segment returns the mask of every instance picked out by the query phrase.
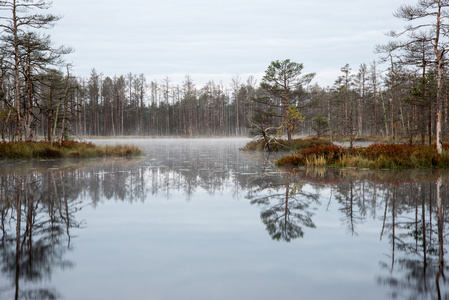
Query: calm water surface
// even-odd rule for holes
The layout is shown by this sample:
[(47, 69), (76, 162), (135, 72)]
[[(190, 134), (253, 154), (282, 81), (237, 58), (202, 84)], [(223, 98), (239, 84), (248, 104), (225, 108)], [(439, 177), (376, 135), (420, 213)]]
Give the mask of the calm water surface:
[(429, 299), (449, 299), (449, 288), (445, 275), (449, 274), (446, 262), (448, 225), (448, 185), (449, 173), (433, 171), (405, 171), (341, 169), (277, 169), (273, 163), (276, 157), (238, 151), (248, 139), (143, 139), (139, 140), (101, 140), (96, 143), (133, 143), (145, 149), (146, 157), (127, 159), (59, 160), (25, 162), (0, 162), (0, 192), (1, 234), (0, 249), (0, 299)]

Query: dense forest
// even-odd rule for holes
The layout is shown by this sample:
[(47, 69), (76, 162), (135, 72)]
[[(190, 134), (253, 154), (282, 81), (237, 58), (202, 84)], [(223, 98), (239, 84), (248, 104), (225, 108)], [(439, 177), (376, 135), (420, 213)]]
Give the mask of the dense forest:
[(400, 33), (391, 32), (392, 42), (387, 45), (378, 45), (375, 49), (379, 54), (379, 60), (352, 66), (342, 63), (341, 74), (332, 86), (322, 87), (313, 83), (313, 74), (301, 75), (303, 64), (286, 60), (270, 62), (263, 78), (233, 76), (230, 85), (212, 81), (198, 87), (188, 74), (181, 83), (174, 83), (168, 76), (162, 80), (148, 80), (144, 74), (105, 75), (93, 68), (88, 78), (72, 76), (72, 67), (64, 61), (64, 56), (73, 50), (65, 47), (56, 47), (44, 30), (55, 25), (60, 17), (42, 13), (51, 7), (48, 1), (0, 1), (1, 18), (0, 71), (0, 128), (2, 140), (31, 140), (41, 137), (49, 141), (66, 139), (70, 136), (114, 136), (135, 135), (139, 136), (196, 135), (216, 136), (245, 135), (263, 123), (276, 129), (277, 133), (289, 135), (302, 134), (386, 135), (393, 139), (397, 136), (406, 136), (412, 141), (422, 143), (429, 141), (428, 136), (448, 135), (449, 79), (446, 68), (449, 37), (447, 19), (440, 17), (449, 14), (449, 5), (444, 1), (420, 1), (416, 6), (406, 5), (399, 8), (395, 16), (414, 23)]

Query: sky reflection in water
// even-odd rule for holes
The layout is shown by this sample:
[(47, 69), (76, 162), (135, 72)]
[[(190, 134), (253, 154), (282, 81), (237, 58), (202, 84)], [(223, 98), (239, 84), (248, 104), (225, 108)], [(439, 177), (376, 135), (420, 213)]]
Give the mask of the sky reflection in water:
[[(159, 139), (143, 140), (122, 140), (117, 142), (137, 144), (146, 150), (147, 156), (134, 159), (111, 159), (22, 162), (0, 162), (0, 192), (2, 241), (0, 245), (0, 299), (290, 299), (438, 299), (438, 290), (435, 284), (439, 272), (448, 270), (438, 255), (440, 245), (446, 247), (447, 172), (425, 171), (401, 172), (346, 169), (276, 169), (273, 164), (274, 156), (268, 157), (260, 153), (239, 152), (238, 148), (246, 143), (247, 139)], [(448, 287), (440, 272), (439, 289), (441, 298), (448, 298)], [(443, 183), (440, 195), (441, 205), (437, 201), (437, 179)], [(108, 139), (97, 143), (114, 143)], [(20, 232), (20, 239), (16, 239), (16, 232)]]

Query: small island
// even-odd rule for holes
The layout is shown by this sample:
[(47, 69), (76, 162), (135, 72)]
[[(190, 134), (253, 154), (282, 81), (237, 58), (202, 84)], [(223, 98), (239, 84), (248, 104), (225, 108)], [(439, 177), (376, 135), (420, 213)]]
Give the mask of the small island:
[(445, 169), (449, 168), (449, 144), (443, 143), (443, 153), (439, 154), (435, 145), (423, 145), (384, 143), (375, 143), (365, 147), (346, 147), (335, 145), (323, 145), (306, 148), (289, 155), (283, 157), (275, 163), (279, 166), (296, 166), (300, 165), (311, 166), (331, 166), (348, 167), (367, 168), (390, 169), (425, 168), (436, 168)]
[(445, 169), (449, 168), (449, 143), (442, 143), (442, 153), (439, 154), (435, 143), (426, 145), (407, 142), (406, 137), (396, 137), (396, 141), (385, 139), (380, 136), (365, 136), (361, 137), (335, 136), (309, 136), (288, 140), (278, 136), (267, 134), (265, 139), (262, 135), (255, 135), (255, 139), (244, 146), (239, 150), (248, 151), (285, 152), (284, 156), (276, 161), (276, 165), (293, 167), (300, 166), (323, 166), (384, 169), (428, 169), (432, 168)]

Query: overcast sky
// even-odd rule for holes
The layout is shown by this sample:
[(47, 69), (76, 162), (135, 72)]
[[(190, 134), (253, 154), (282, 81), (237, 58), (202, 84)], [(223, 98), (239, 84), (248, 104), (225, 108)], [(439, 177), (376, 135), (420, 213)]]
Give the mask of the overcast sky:
[(340, 68), (348, 62), (355, 73), (362, 62), (368, 64), (379, 58), (373, 51), (375, 44), (384, 44), (390, 39), (384, 35), (391, 29), (400, 30), (406, 23), (394, 17), (393, 12), (408, 0), (206, 0), (54, 0), (50, 13), (64, 16), (49, 33), (56, 44), (74, 47), (75, 52), (66, 57), (68, 62), (73, 62), (75, 75), (88, 77), (92, 67), (106, 76), (125, 75), (130, 72), (137, 74), (144, 73), (149, 80), (159, 80), (167, 76), (176, 84), (181, 84), (186, 74), (190, 75), (198, 87), (209, 80), (226, 84), (237, 74), (245, 81), (248, 75), (253, 75), (259, 80), (271, 61), (287, 59), (304, 64), (304, 73), (318, 73), (314, 81), (322, 86), (331, 85), (340, 74)]

